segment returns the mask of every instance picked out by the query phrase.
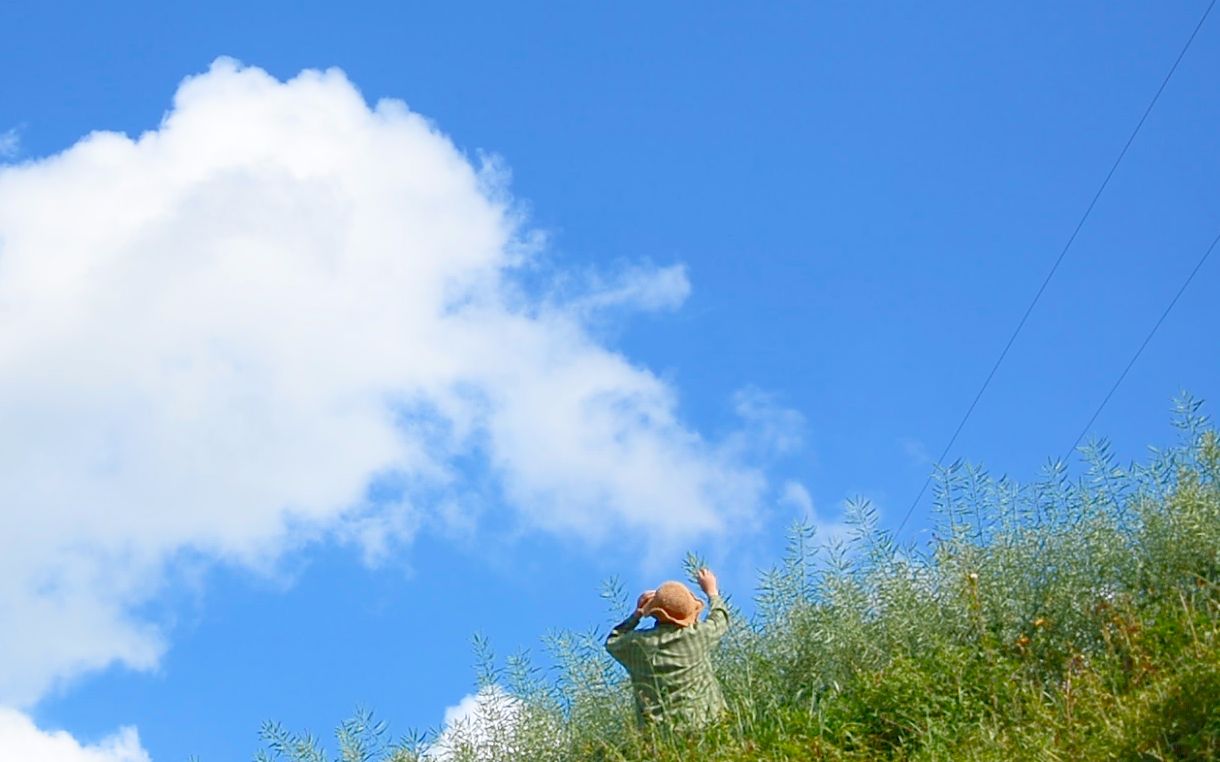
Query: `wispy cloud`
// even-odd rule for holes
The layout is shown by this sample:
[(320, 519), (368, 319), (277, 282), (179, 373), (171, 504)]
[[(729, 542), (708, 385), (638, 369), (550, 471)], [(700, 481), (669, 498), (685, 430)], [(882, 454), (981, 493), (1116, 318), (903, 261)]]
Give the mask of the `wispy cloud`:
[(738, 436), (742, 446), (773, 456), (792, 454), (805, 445), (806, 421), (800, 412), (782, 405), (775, 396), (753, 387), (736, 391), (733, 398), (734, 410), (745, 426)]
[(15, 157), (20, 151), (20, 137), (17, 128), (13, 128), (0, 133), (0, 159), (3, 159)]
[(665, 268), (641, 267), (629, 267), (609, 278), (597, 274), (587, 275), (582, 294), (562, 305), (565, 310), (587, 316), (610, 309), (627, 309), (639, 311), (657, 311), (677, 309), (688, 298), (691, 288), (685, 265), (673, 265)]
[[(167, 644), (155, 624), (132, 613), (158, 591), (165, 565), (181, 553), (264, 569), (303, 536), (333, 533), (360, 546), (371, 564), (410, 539), (429, 514), (449, 526), (463, 525), (456, 506), (495, 504), (514, 512), (517, 525), (594, 542), (627, 528), (664, 545), (715, 533), (758, 510), (766, 479), (733, 437), (711, 441), (678, 418), (676, 391), (655, 374), (602, 345), (587, 325), (588, 312), (616, 305), (652, 309), (677, 305), (690, 289), (683, 268), (637, 268), (592, 290), (576, 305), (533, 304), (515, 279), (515, 269), (537, 246), (496, 165), (477, 167), (428, 121), (394, 100), (369, 107), (340, 71), (307, 71), (287, 83), (223, 59), (208, 72), (184, 81), (161, 127), (136, 139), (97, 132), (50, 160), (0, 169), (0, 237), (6, 241), (0, 280), (0, 419), (0, 620), (23, 624), (0, 630), (0, 703), (30, 704), (59, 681), (117, 662), (136, 668), (154, 667)], [(738, 404), (757, 434), (789, 447), (789, 421), (749, 398)], [(477, 491), (479, 483), (493, 483), (496, 501)], [(471, 462), (488, 478), (468, 479)]]
[(816, 539), (821, 542), (832, 542), (846, 537), (848, 527), (841, 520), (829, 520), (819, 515), (809, 490), (803, 483), (791, 479), (782, 485), (778, 502), (792, 513), (792, 520), (814, 526)]
[(800, 520), (812, 521), (815, 515), (814, 503), (808, 489), (801, 483), (794, 481), (787, 481), (783, 486), (780, 499), (781, 503), (792, 509)]
[(905, 456), (913, 463), (922, 466), (927, 466), (932, 464), (934, 460), (925, 443), (917, 439), (910, 437), (904, 437), (899, 440), (899, 443)]

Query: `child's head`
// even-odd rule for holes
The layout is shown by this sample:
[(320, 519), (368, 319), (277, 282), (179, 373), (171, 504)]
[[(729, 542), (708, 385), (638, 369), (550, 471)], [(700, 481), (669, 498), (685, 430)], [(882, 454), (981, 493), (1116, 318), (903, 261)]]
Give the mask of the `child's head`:
[(694, 623), (704, 604), (697, 599), (687, 586), (678, 581), (667, 581), (659, 586), (652, 597), (644, 606), (641, 612), (642, 616), (652, 616), (659, 622), (665, 622), (683, 627), (687, 627)]

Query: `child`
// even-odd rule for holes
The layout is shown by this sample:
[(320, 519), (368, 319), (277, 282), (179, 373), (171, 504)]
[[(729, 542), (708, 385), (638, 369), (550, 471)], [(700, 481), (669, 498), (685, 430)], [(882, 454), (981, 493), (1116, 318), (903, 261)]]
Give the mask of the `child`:
[[(708, 616), (700, 622), (697, 617), (703, 606), (686, 585), (672, 581), (664, 583), (655, 590), (640, 594), (635, 612), (626, 620), (613, 628), (606, 641), (606, 649), (629, 673), (636, 705), (637, 719), (641, 726), (659, 724), (689, 728), (702, 726), (714, 721), (725, 711), (726, 705), (710, 661), (711, 654), (727, 630), (729, 617), (727, 609), (719, 594), (716, 577), (708, 568), (699, 570), (698, 581), (710, 604)], [(653, 628), (636, 631), (641, 618), (650, 616), (657, 621)]]

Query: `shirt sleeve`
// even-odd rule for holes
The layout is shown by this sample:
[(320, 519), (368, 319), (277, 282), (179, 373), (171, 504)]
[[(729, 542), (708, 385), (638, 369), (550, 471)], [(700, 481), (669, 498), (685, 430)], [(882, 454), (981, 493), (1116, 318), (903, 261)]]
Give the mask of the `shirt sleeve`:
[(699, 628), (712, 645), (718, 642), (727, 631), (729, 623), (729, 612), (723, 598), (718, 594), (709, 597), (710, 607), (708, 615)]
[(624, 662), (630, 647), (631, 640), (628, 636), (639, 624), (641, 617), (633, 613), (630, 617), (617, 625), (610, 632), (605, 643), (606, 650), (618, 661)]

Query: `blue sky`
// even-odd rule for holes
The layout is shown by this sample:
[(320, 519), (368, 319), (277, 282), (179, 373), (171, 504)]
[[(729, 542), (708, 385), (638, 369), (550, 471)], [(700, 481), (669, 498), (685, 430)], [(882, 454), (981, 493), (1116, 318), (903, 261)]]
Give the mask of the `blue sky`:
[[(1204, 8), (1197, 2), (787, 4), (751, 10), (725, 5), (450, 4), (442, 6), (213, 3), (193, 11), (164, 4), (21, 4), (0, 17), (0, 305), (6, 424), (0, 610), (0, 741), (64, 730), (76, 739), (64, 749), (109, 742), (113, 760), (138, 759), (115, 731), (129, 725), (152, 760), (250, 758), (263, 719), (325, 734), (358, 705), (372, 706), (397, 729), (431, 726), (474, 688), (470, 636), (481, 631), (503, 652), (533, 649), (548, 628), (611, 625), (597, 589), (613, 573), (634, 590), (680, 574), (681, 549), (700, 548), (740, 603), (782, 543), (782, 528), (811, 504), (817, 522), (832, 532), (846, 497), (865, 495), (894, 529)], [(1025, 480), (1068, 447), (1220, 227), (1220, 18), (1203, 28), (951, 452)], [(1215, 340), (1220, 263), (1213, 258), (1199, 273), (1095, 425), (1125, 461), (1171, 439), (1169, 402), (1181, 388), (1211, 401), (1220, 397), (1220, 359)], [(926, 495), (902, 535), (925, 539), (932, 520)]]

